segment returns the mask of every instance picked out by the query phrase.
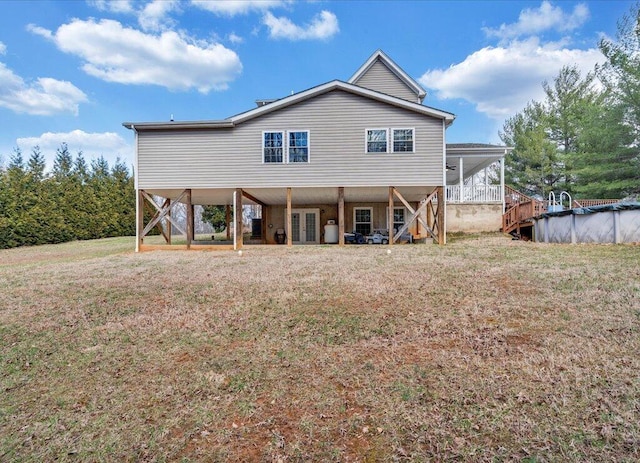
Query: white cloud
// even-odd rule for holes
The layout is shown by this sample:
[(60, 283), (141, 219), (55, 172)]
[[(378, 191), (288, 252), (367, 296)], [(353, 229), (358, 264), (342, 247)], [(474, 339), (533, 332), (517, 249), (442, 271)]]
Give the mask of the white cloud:
[(70, 23), (60, 26), (55, 33), (30, 24), (29, 30), (54, 42), (60, 50), (81, 57), (85, 62), (81, 68), (88, 74), (106, 81), (124, 84), (148, 84), (159, 85), (174, 90), (186, 90), (194, 88), (205, 94), (212, 90), (225, 90), (229, 84), (243, 69), (239, 58), (235, 52), (218, 43), (195, 39), (173, 31), (165, 31), (160, 34), (148, 34), (126, 27), (113, 20), (102, 20), (97, 22), (93, 19), (86, 20), (74, 19)]
[(138, 15), (138, 21), (142, 29), (156, 31), (168, 28), (174, 24), (174, 21), (167, 16), (171, 12), (179, 9), (179, 0), (154, 0), (145, 5)]
[(552, 81), (563, 65), (576, 65), (583, 75), (592, 70), (596, 63), (603, 61), (603, 57), (598, 49), (583, 50), (566, 48), (563, 43), (549, 43), (541, 45), (537, 37), (522, 41), (514, 41), (507, 46), (487, 47), (472, 53), (465, 60), (446, 69), (439, 69), (426, 72), (419, 80), (426, 88), (435, 89), (437, 98), (444, 99), (462, 98), (476, 105), (476, 109), (494, 119), (501, 119), (512, 115), (521, 110), (531, 99), (540, 100), (544, 97), (541, 83), (545, 80)]
[(24, 113), (32, 115), (51, 115), (59, 113), (71, 113), (77, 116), (80, 103), (87, 101), (87, 96), (79, 89), (69, 82), (44, 77), (38, 78), (33, 82), (25, 82), (23, 78), (17, 75), (3, 63), (0, 63), (0, 101), (0, 107), (4, 107), (18, 113)]
[(229, 34), (227, 38), (228, 38), (229, 42), (236, 44), (243, 43), (244, 41), (244, 39), (233, 32)]
[(15, 142), (27, 157), (33, 147), (39, 146), (46, 159), (48, 165), (52, 164), (55, 153), (62, 143), (66, 143), (70, 151), (74, 156), (78, 151), (82, 151), (87, 160), (103, 156), (112, 164), (118, 158), (126, 162), (131, 162), (133, 155), (133, 148), (121, 136), (114, 132), (90, 133), (78, 129), (68, 132), (47, 132), (38, 136), (19, 138)]
[(106, 11), (114, 13), (130, 13), (135, 12), (131, 0), (93, 0), (88, 3), (92, 5), (101, 11)]
[(264, 11), (290, 3), (290, 1), (274, 0), (191, 0), (193, 5), (200, 8), (214, 13), (219, 15), (230, 16), (230, 17), (241, 14), (246, 14), (253, 11)]
[(315, 16), (312, 20), (310, 24), (306, 24), (302, 27), (295, 24), (289, 19), (285, 17), (275, 17), (271, 12), (267, 12), (263, 18), (263, 22), (269, 29), (271, 38), (295, 40), (328, 39), (339, 32), (338, 20), (335, 14), (329, 11), (323, 10), (320, 14)]
[(581, 26), (588, 20), (590, 15), (588, 7), (583, 4), (576, 5), (571, 13), (565, 13), (560, 6), (553, 6), (550, 2), (545, 0), (541, 4), (539, 8), (535, 9), (528, 8), (521, 11), (517, 22), (510, 24), (503, 24), (497, 28), (490, 28), (486, 27), (482, 29), (488, 37), (496, 37), (500, 39), (510, 39), (522, 36), (538, 34), (548, 30), (554, 30), (560, 32), (566, 32), (574, 30)]
[(6, 54), (6, 45), (2, 42), (0, 42), (0, 55), (2, 55)]

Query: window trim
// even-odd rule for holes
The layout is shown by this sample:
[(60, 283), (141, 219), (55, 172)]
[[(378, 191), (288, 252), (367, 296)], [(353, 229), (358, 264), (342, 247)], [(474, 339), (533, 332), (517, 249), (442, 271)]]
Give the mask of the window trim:
[[(390, 130), (390, 136), (391, 140), (389, 149), (391, 153), (406, 154), (411, 154), (416, 152), (416, 146), (415, 127), (391, 127)], [(411, 130), (412, 134), (412, 151), (395, 151), (394, 147), (395, 141), (395, 130)]]
[[(373, 231), (373, 207), (368, 206), (362, 207), (355, 206), (353, 209), (353, 231), (356, 231), (356, 226), (358, 223), (362, 224), (369, 223), (370, 233), (374, 232)], [(356, 219), (356, 212), (359, 210), (367, 210), (369, 211), (370, 221), (368, 222), (357, 222)]]
[[(405, 225), (407, 220), (407, 213), (408, 211), (406, 207), (402, 206), (394, 206), (394, 215), (396, 210), (402, 210), (403, 212), (403, 225)], [(386, 220), (385, 218), (386, 226), (387, 231), (389, 228), (388, 217), (389, 219), (389, 206), (386, 206), (385, 214)], [(394, 222), (394, 226), (395, 224), (397, 222)]]
[[(389, 128), (377, 128), (365, 128), (365, 132), (364, 143), (365, 144), (364, 149), (366, 154), (380, 154), (389, 153)], [(368, 133), (371, 131), (384, 131), (386, 134), (385, 143), (386, 141), (386, 151), (368, 151), (368, 144), (369, 142), (368, 137)]]
[[(309, 164), (311, 159), (311, 137), (309, 129), (303, 129), (287, 130), (274, 129), (270, 130), (262, 130), (261, 141), (262, 164)], [(306, 162), (299, 161), (293, 162), (289, 160), (289, 133), (305, 132), (307, 135), (307, 158)], [(265, 159), (265, 134), (270, 133), (281, 133), (283, 142), (282, 147), (282, 161), (278, 162), (267, 162)]]
[[(284, 164), (286, 157), (286, 142), (285, 144), (286, 136), (286, 131), (280, 130), (262, 130), (261, 140), (262, 162), (264, 164)], [(282, 161), (278, 162), (276, 161), (272, 162), (270, 161), (266, 161), (265, 152), (266, 147), (265, 146), (265, 135), (269, 133), (278, 133), (282, 134), (283, 145), (282, 148)]]
[[(306, 164), (310, 163), (311, 151), (311, 147), (310, 130), (306, 129), (286, 130), (286, 159), (285, 163), (289, 164)], [(306, 147), (307, 149), (307, 161), (290, 161), (290, 155), (289, 151), (290, 147), (289, 142), (289, 134), (294, 133), (306, 133), (307, 143)]]

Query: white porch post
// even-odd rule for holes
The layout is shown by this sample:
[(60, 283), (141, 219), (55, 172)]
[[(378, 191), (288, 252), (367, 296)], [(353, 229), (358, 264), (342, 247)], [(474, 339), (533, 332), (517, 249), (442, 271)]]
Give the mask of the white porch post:
[(463, 192), (464, 184), (464, 175), (463, 162), (463, 158), (459, 156), (459, 200), (461, 203), (464, 202), (464, 196)]
[(505, 210), (505, 196), (504, 194), (505, 190), (505, 186), (504, 182), (505, 178), (505, 161), (504, 157), (500, 159), (500, 194), (502, 203), (503, 215), (506, 211)]

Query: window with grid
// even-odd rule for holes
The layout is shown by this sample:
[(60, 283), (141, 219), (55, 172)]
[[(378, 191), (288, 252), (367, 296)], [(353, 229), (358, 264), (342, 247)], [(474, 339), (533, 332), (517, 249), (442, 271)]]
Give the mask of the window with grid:
[(367, 129), (366, 134), (366, 153), (385, 153), (388, 151), (387, 146), (387, 129)]
[(297, 162), (308, 162), (309, 158), (309, 131), (292, 131), (288, 133), (288, 162), (292, 163)]
[[(400, 230), (404, 225), (406, 220), (405, 215), (406, 209), (403, 207), (394, 207), (393, 216), (393, 230), (396, 232)], [(387, 214), (387, 225), (388, 223), (388, 207), (386, 208)]]
[(372, 208), (354, 208), (354, 231), (363, 235), (367, 235), (371, 234), (372, 228)]
[(264, 132), (263, 137), (263, 159), (265, 163), (282, 163), (284, 159), (283, 154), (284, 146), (283, 144), (284, 132)]
[(414, 152), (414, 129), (393, 129), (393, 152)]

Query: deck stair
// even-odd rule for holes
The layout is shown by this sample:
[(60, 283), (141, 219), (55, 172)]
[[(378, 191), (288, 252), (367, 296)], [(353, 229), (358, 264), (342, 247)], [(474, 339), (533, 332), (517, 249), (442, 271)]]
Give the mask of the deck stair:
[(545, 202), (526, 195), (506, 185), (505, 186), (505, 212), (502, 218), (502, 232), (511, 234), (518, 238), (523, 237), (531, 237), (531, 233), (533, 225), (533, 218), (547, 211)]

